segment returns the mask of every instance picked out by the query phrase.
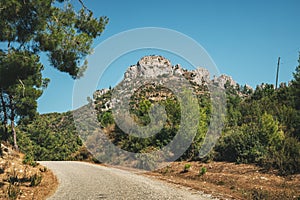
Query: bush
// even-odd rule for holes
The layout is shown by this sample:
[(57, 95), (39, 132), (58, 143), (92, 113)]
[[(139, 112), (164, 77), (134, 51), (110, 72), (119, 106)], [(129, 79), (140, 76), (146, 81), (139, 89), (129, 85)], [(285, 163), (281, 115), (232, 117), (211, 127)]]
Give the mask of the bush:
[(283, 175), (287, 175), (291, 174), (300, 173), (300, 167), (299, 169), (300, 163), (300, 142), (295, 138), (289, 137), (284, 140), (281, 150), (275, 151), (270, 152), (269, 157), (268, 155), (264, 161), (263, 160), (262, 166), (269, 169), (272, 168), (278, 169), (280, 174)]
[(14, 200), (18, 199), (19, 195), (21, 194), (21, 190), (18, 183), (9, 183), (9, 185), (7, 189), (7, 195), (8, 199), (10, 199)]
[(137, 168), (141, 169), (150, 170), (154, 170), (157, 165), (157, 157), (154, 155), (150, 153), (158, 150), (156, 148), (148, 147), (150, 148), (143, 149), (140, 154), (136, 154), (135, 156), (138, 161), (136, 165)]
[[(251, 124), (245, 125), (241, 128), (232, 130), (222, 137), (217, 145), (216, 144), (215, 151), (217, 152), (215, 160), (221, 161), (225, 161), (241, 163), (253, 163), (261, 166), (266, 169), (278, 169), (280, 174), (284, 175), (298, 173), (300, 172), (300, 142), (296, 138), (290, 137), (286, 137), (284, 140), (280, 139), (280, 131), (274, 131), (273, 134), (274, 137), (268, 136), (269, 139), (266, 139), (266, 134), (261, 133), (263, 129), (259, 128), (255, 128), (255, 126)], [(276, 140), (271, 141), (275, 138)]]
[(42, 180), (42, 175), (34, 174), (34, 175), (30, 177), (30, 187), (34, 187), (40, 184)]
[(203, 176), (205, 173), (206, 175), (207, 169), (206, 167), (202, 167), (199, 172), (199, 176)]
[(258, 135), (250, 131), (238, 129), (230, 132), (226, 135), (221, 138), (219, 142), (215, 148), (216, 154), (216, 160), (221, 161), (225, 161), (241, 163), (259, 163), (264, 157), (266, 153), (266, 148), (259, 141)]
[(100, 119), (98, 119), (102, 126), (105, 127), (106, 127), (111, 124), (114, 124), (114, 118), (111, 112), (107, 111), (108, 112), (100, 113), (102, 114), (97, 117)]
[(15, 170), (13, 170), (11, 175), (9, 175), (8, 180), (9, 184), (7, 190), (7, 195), (8, 199), (12, 199), (14, 200), (18, 198), (21, 193), (20, 185), (21, 181), (18, 177), (17, 171)]
[(72, 154), (78, 151), (78, 149), (82, 146), (82, 142), (77, 133), (72, 114), (68, 112), (66, 113), (55, 113), (40, 115), (33, 121), (29, 124), (22, 124), (18, 125), (18, 142), (21, 152), (22, 152), (28, 155), (24, 162), (26, 163), (35, 165), (34, 160), (69, 160)]
[(35, 161), (34, 160), (33, 156), (30, 154), (26, 154), (23, 161), (23, 164), (27, 164), (34, 167), (38, 165), (39, 164)]
[(188, 172), (191, 167), (191, 164), (187, 163), (187, 165), (186, 163), (183, 170), (183, 174), (184, 173)]

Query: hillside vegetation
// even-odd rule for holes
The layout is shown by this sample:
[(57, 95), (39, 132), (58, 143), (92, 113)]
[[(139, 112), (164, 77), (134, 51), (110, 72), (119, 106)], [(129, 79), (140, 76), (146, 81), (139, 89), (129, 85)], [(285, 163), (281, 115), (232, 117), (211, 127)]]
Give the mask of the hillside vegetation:
[(45, 161), (50, 160), (56, 161), (63, 160), (78, 160), (89, 159), (90, 155), (86, 149), (82, 145), (82, 141), (79, 137), (74, 124), (72, 112), (67, 112), (65, 113), (53, 113), (41, 115), (37, 116), (35, 120), (28, 124), (21, 124), (17, 127), (18, 129), (18, 141), (21, 151), (26, 153), (25, 162), (31, 162), (35, 160), (41, 160)]
[[(224, 129), (221, 137), (211, 153), (200, 160), (206, 162), (214, 160), (231, 162), (256, 164), (266, 169), (275, 169), (282, 175), (300, 173), (300, 103), (299, 99), (300, 93), (300, 65), (295, 71), (293, 80), (288, 84), (282, 83), (277, 90), (270, 84), (262, 84), (253, 89), (233, 83), (227, 80), (223, 87), (227, 95), (227, 112)], [(114, 144), (129, 152), (150, 152), (158, 149), (169, 143), (177, 133), (180, 126), (181, 108), (178, 100), (170, 90), (158, 84), (149, 84), (136, 90), (130, 101), (130, 110), (131, 116), (137, 124), (146, 125), (150, 122), (149, 111), (152, 104), (157, 103), (164, 106), (166, 110), (166, 120), (161, 131), (153, 136), (146, 138), (139, 138), (125, 133), (115, 124), (113, 115), (109, 105), (114, 88), (107, 90), (101, 94), (95, 95), (93, 106), (96, 110), (99, 125)], [(31, 162), (35, 160), (74, 160), (93, 159), (81, 140), (76, 130), (71, 111), (66, 113), (52, 113), (37, 116), (33, 122), (21, 121), (17, 127), (18, 141), (21, 151), (26, 153), (25, 162)], [(185, 78), (193, 85), (194, 93), (198, 100), (199, 108), (199, 122), (196, 135), (189, 148), (178, 160), (199, 161), (198, 154), (209, 125), (212, 109), (209, 90), (204, 80), (200, 85), (191, 79), (192, 73), (183, 70)], [(101, 148), (94, 145), (87, 148), (92, 152)], [(134, 163), (139, 167), (145, 167), (151, 169), (152, 166), (140, 166), (144, 163)], [(83, 133), (79, 135), (86, 137)]]
[[(206, 161), (212, 160), (233, 162), (238, 163), (250, 163), (259, 165), (267, 169), (277, 169), (280, 175), (300, 173), (300, 99), (300, 66), (298, 66), (294, 74), (294, 78), (289, 84), (283, 83), (276, 90), (272, 84), (262, 84), (253, 89), (235, 84), (227, 80), (224, 86), (227, 96), (227, 113), (225, 121), (225, 126), (220, 139), (211, 153), (201, 160)], [(176, 97), (167, 89), (160, 85), (147, 85), (142, 88), (138, 89), (131, 98), (130, 107), (131, 116), (137, 124), (146, 125), (151, 121), (148, 113), (152, 104), (157, 103), (165, 106), (167, 116), (167, 120), (160, 132), (154, 136), (147, 138), (139, 138), (126, 134), (115, 124), (111, 109), (107, 109), (107, 104), (110, 103), (111, 95), (114, 89), (106, 91), (105, 94), (97, 96), (95, 102), (98, 113), (98, 119), (101, 125), (114, 143), (124, 149), (133, 152), (148, 152), (162, 147), (170, 142), (180, 127), (181, 109)], [(191, 145), (188, 149), (178, 160), (199, 160), (198, 153), (206, 133), (210, 120), (212, 105), (211, 106), (210, 94), (204, 81), (202, 85), (188, 78), (191, 76), (186, 76), (189, 72), (185, 71), (185, 76), (193, 86), (194, 92), (197, 97), (200, 108), (199, 113), (200, 119), (197, 133)]]

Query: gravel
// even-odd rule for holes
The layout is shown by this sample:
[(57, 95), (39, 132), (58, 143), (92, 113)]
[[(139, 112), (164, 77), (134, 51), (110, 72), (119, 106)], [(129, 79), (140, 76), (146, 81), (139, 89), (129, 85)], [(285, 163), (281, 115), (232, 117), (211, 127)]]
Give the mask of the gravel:
[(41, 164), (52, 170), (59, 180), (60, 184), (55, 194), (47, 199), (52, 200), (110, 200), (177, 200), (198, 200), (213, 199), (213, 198), (200, 192), (185, 187), (181, 187), (157, 180), (154, 180), (138, 174), (128, 171), (81, 162), (61, 161), (42, 161)]

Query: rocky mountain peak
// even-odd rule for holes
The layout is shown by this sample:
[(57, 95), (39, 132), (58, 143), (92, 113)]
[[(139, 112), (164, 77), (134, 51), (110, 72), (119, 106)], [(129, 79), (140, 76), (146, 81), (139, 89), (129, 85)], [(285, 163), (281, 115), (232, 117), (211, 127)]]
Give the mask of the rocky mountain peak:
[(142, 77), (149, 78), (153, 78), (163, 76), (168, 76), (172, 74), (172, 67), (171, 62), (167, 59), (161, 56), (157, 56), (153, 55), (154, 56), (146, 56), (142, 58), (138, 61), (136, 65), (133, 65), (129, 67), (124, 76), (126, 78), (135, 78), (139, 76)]
[(183, 76), (190, 81), (200, 85), (204, 84), (205, 85), (212, 83), (219, 86), (223, 88), (225, 84), (228, 80), (231, 85), (235, 86), (236, 82), (229, 76), (225, 75), (222, 75), (211, 80), (209, 71), (205, 68), (199, 67), (193, 70), (187, 70), (183, 68), (178, 64), (173, 66), (170, 61), (162, 56), (156, 55), (152, 55), (143, 57), (138, 61), (136, 65), (133, 65), (128, 68), (124, 75), (124, 81), (130, 81), (135, 78), (140, 77), (150, 78), (154, 78), (178, 76)]
[[(143, 84), (143, 78), (158, 79), (158, 84), (163, 84), (168, 81), (172, 80), (185, 79), (192, 83), (193, 87), (204, 88), (201, 86), (213, 85), (218, 87), (223, 88), (226, 83), (228, 83), (233, 86), (237, 86), (237, 84), (231, 77), (224, 74), (218, 77), (211, 79), (209, 71), (205, 68), (199, 67), (193, 70), (189, 70), (185, 69), (178, 64), (172, 65), (170, 61), (162, 56), (157, 55), (143, 56), (135, 65), (132, 65), (125, 71), (123, 80), (118, 84), (125, 88), (132, 88), (132, 84), (137, 85)], [(115, 104), (114, 100), (111, 100), (102, 102), (102, 109), (105, 111), (110, 109)], [(101, 99), (100, 97), (105, 95), (109, 90), (105, 89), (97, 90), (94, 94), (94, 99)], [(129, 95), (121, 92), (124, 96)], [(157, 99), (159, 95), (154, 95)]]

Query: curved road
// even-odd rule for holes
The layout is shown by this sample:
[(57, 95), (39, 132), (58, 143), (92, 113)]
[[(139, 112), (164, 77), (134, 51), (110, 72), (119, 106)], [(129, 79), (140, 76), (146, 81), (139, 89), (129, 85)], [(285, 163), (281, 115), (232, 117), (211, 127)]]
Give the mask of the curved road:
[(171, 184), (156, 180), (151, 179), (134, 173), (114, 168), (112, 168), (80, 162), (64, 162), (62, 161), (54, 162), (42, 161), (41, 164), (52, 170), (59, 180), (60, 184), (55, 194), (48, 199), (51, 200), (118, 200), (185, 200), (198, 200), (213, 199), (205, 195), (200, 192), (196, 192), (183, 187), (179, 188)]

